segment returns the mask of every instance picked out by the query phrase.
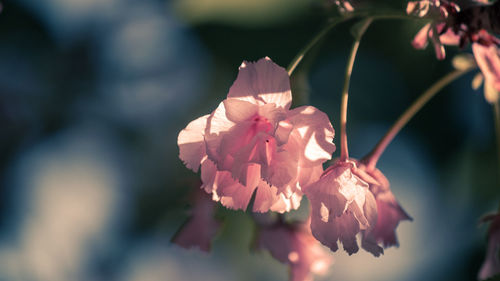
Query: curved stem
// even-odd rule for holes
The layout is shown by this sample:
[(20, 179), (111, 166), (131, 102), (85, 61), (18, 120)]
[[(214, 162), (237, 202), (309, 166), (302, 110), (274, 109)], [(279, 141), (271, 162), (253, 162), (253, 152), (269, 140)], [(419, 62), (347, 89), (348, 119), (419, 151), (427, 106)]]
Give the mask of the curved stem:
[(494, 110), (495, 125), (496, 135), (497, 149), (498, 161), (498, 165), (500, 169), (500, 105), (498, 100), (493, 104)]
[(348, 152), (347, 137), (346, 130), (347, 116), (348, 96), (350, 81), (351, 76), (355, 59), (359, 46), (362, 37), (366, 30), (372, 22), (372, 18), (366, 18), (361, 24), (355, 37), (348, 60), (345, 73), (344, 84), (342, 92), (342, 96), (340, 114), (340, 125), (341, 133), (340, 140), (341, 150), (340, 161), (346, 161), (349, 157)]
[(294, 71), (299, 64), (307, 53), (334, 27), (339, 24), (354, 18), (361, 17), (371, 17), (373, 20), (378, 19), (407, 19), (420, 20), (424, 19), (402, 13), (400, 11), (396, 12), (384, 11), (356, 11), (345, 15), (342, 17), (332, 19), (327, 25), (323, 28), (309, 41), (305, 47), (303, 47), (290, 63), (287, 68), (288, 75), (291, 76)]
[(291, 76), (294, 71), (305, 55), (313, 46), (317, 44), (319, 40), (323, 38), (332, 28), (338, 24), (343, 22), (346, 21), (352, 17), (348, 16), (347, 17), (339, 18), (334, 19), (330, 22), (322, 29), (321, 29), (319, 33), (314, 36), (309, 42), (294, 58), (287, 68), (288, 75)]
[(420, 109), (433, 97), (442, 89), (446, 86), (474, 68), (474, 67), (462, 70), (456, 70), (446, 75), (421, 94), (413, 103), (398, 119), (386, 133), (370, 153), (366, 156), (362, 160), (366, 165), (369, 170), (375, 168), (377, 162), (382, 154), (389, 144), (399, 132)]

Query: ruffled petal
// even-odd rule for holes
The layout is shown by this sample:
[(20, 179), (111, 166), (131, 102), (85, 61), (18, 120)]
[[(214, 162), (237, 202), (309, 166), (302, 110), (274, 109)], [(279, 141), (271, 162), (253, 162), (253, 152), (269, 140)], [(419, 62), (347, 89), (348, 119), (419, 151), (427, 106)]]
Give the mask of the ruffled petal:
[(203, 158), (206, 154), (204, 140), (204, 133), (209, 115), (205, 115), (189, 123), (188, 126), (179, 133), (177, 142), (179, 147), (179, 157), (185, 164), (188, 168), (196, 172), (197, 172), (201, 162)]
[(231, 121), (227, 118), (224, 102), (221, 102), (215, 111), (208, 117), (207, 124), (205, 131), (205, 135), (206, 151), (209, 158), (213, 161), (217, 163), (219, 160), (219, 150), (223, 137), (229, 130), (235, 126), (235, 123)]
[(289, 141), (285, 146), (287, 150), (299, 152), (299, 158), (303, 166), (315, 166), (324, 162), (330, 159), (332, 154), (335, 150), (335, 145), (332, 143), (334, 135), (334, 130), (329, 120), (327, 115), (316, 108), (311, 106), (302, 106), (289, 111), (288, 118), (289, 122), (293, 124), (293, 129), (291, 133)]
[(236, 98), (257, 104), (273, 103), (280, 107), (287, 109), (291, 106), (291, 94), (289, 78), (288, 74), (285, 69), (272, 62), (270, 58), (266, 57), (261, 59), (256, 62), (243, 62), (239, 69), (239, 72), (236, 80), (230, 89), (228, 97)]
[(337, 161), (332, 166), (327, 169), (318, 181), (306, 187), (304, 191), (311, 203), (311, 227), (312, 233), (320, 242), (335, 252), (338, 248), (337, 241), (341, 242), (346, 252), (352, 254), (358, 251), (359, 249), (356, 239), (356, 235), (362, 230), (371, 229), (376, 222), (377, 213), (375, 200), (368, 188), (368, 184), (361, 179), (352, 172), (356, 167), (354, 162), (350, 161)]
[[(236, 210), (246, 210), (256, 186), (245, 186), (232, 178), (231, 173), (224, 171), (218, 171), (216, 165), (208, 159), (202, 163), (201, 170), (203, 184), (202, 188), (208, 191), (212, 192), (212, 199), (221, 202), (221, 204), (228, 208)], [(251, 169), (260, 169), (257, 167), (248, 167)]]

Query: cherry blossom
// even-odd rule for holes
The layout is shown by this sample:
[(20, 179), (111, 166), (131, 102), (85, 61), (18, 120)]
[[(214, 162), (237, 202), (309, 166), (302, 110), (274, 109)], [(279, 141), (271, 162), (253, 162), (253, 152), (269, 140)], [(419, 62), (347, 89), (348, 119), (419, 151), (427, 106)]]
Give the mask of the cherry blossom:
[(375, 225), (377, 221), (377, 207), (375, 199), (372, 193), (370, 192), (368, 183), (358, 176), (359, 172), (356, 163), (350, 160), (344, 161), (338, 160), (326, 170), (318, 181), (306, 187), (305, 193), (311, 203), (312, 210), (311, 215), (311, 228), (313, 236), (333, 251), (338, 250), (337, 240), (342, 243), (345, 251), (350, 255), (357, 252), (359, 249), (356, 239), (356, 235), (362, 231), (370, 231)]
[(310, 233), (309, 223), (301, 223), (287, 224), (279, 222), (274, 224), (266, 226), (262, 226), (259, 231), (257, 241), (257, 247), (269, 250), (272, 256), (281, 262), (290, 265), (290, 281), (301, 281), (312, 280), (312, 273), (319, 274), (325, 274), (332, 263), (333, 259), (330, 255)]
[(491, 221), (491, 223), (488, 232), (488, 244), (486, 256), (485, 260), (482, 265), (478, 275), (479, 280), (484, 280), (492, 277), (500, 273), (500, 260), (499, 256), (500, 246), (500, 214), (494, 214), (484, 218), (483, 221)]
[(211, 114), (203, 116), (193, 121), (179, 133), (178, 142), (181, 158), (187, 167), (196, 172), (201, 165), (203, 188), (212, 195), (213, 200), (219, 201), (228, 208), (245, 210), (254, 192), (256, 193), (252, 211), (261, 212), (271, 211), (284, 212), (298, 207), (302, 196), (302, 187), (318, 179), (323, 170), (322, 163), (330, 159), (335, 147), (333, 143), (334, 130), (326, 114), (311, 106), (306, 106), (290, 109), (292, 99), (288, 75), (285, 69), (281, 68), (266, 57), (256, 62), (243, 62), (239, 69), (238, 77), (230, 89), (227, 97)]
[(173, 237), (172, 242), (184, 248), (188, 248), (197, 247), (201, 250), (207, 252), (210, 250), (211, 242), (216, 234), (221, 224), (214, 219), (215, 203), (210, 198), (210, 196), (201, 190), (198, 190), (192, 194), (192, 205), (191, 216), (187, 222), (181, 227), (177, 234)]

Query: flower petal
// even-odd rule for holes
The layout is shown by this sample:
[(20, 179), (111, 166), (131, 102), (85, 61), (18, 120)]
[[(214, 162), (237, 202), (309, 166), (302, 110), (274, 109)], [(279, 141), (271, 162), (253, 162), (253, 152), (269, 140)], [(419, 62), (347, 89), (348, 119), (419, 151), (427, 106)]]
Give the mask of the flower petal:
[(206, 154), (204, 140), (204, 133), (209, 115), (205, 115), (189, 123), (188, 126), (179, 133), (177, 142), (179, 147), (179, 157), (185, 164), (188, 168), (196, 172), (197, 172), (201, 162), (203, 158)]
[(332, 143), (334, 135), (334, 130), (329, 120), (327, 115), (316, 108), (311, 106), (301, 106), (290, 111), (288, 115), (289, 122), (293, 124), (294, 127), (291, 133), (289, 141), (285, 146), (288, 151), (295, 151), (299, 153), (299, 159), (302, 166), (316, 166), (330, 159), (332, 154), (335, 150), (335, 145)]
[(270, 58), (266, 57), (261, 59), (254, 63), (252, 62), (243, 62), (239, 69), (239, 72), (236, 80), (230, 89), (228, 97), (236, 98), (248, 101), (257, 104), (273, 103), (280, 107), (287, 109), (291, 106), (291, 94), (289, 78), (288, 74), (285, 69), (272, 62)]
[(418, 33), (417, 33), (412, 42), (412, 46), (416, 49), (425, 49), (428, 43), (429, 33), (429, 29), (430, 31), (431, 24), (429, 23), (422, 27)]
[(230, 98), (223, 101), (224, 106), (227, 119), (235, 123), (246, 121), (258, 113), (258, 106), (249, 102), (237, 99)]
[(485, 82), (491, 85), (498, 91), (500, 91), (500, 51), (497, 46), (493, 45), (487, 47), (482, 45), (478, 43), (474, 43), (472, 46), (473, 52), (477, 63), (483, 74), (485, 78)]

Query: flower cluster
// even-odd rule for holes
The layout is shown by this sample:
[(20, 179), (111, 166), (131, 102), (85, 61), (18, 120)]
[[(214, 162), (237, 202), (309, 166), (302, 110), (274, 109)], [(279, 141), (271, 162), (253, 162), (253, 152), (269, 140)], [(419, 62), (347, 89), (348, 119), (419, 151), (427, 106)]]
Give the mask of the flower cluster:
[[(478, 3), (462, 9), (452, 0), (421, 0), (408, 2), (406, 12), (411, 15), (431, 20), (416, 35), (411, 44), (417, 49), (423, 49), (431, 42), (438, 60), (446, 59), (445, 45), (454, 45), (463, 48), (471, 43), (476, 63), (470, 55), (457, 57), (453, 62), (457, 70), (435, 83), (400, 117), (370, 154), (360, 160), (349, 157), (346, 137), (347, 99), (354, 58), (362, 35), (376, 15), (366, 17), (362, 22), (362, 32), (357, 32), (348, 62), (341, 106), (341, 156), (323, 171), (323, 164), (332, 158), (334, 130), (327, 115), (315, 107), (307, 106), (291, 108), (292, 100), (289, 76), (303, 57), (303, 53), (296, 57), (289, 72), (274, 63), (267, 57), (254, 62), (242, 62), (238, 75), (227, 96), (214, 111), (191, 122), (178, 135), (179, 156), (186, 166), (196, 172), (201, 169), (201, 188), (205, 193), (194, 201), (193, 216), (173, 240), (183, 247), (197, 246), (207, 251), (220, 223), (213, 219), (215, 201), (230, 209), (265, 213), (270, 211), (284, 213), (298, 208), (304, 194), (310, 202), (310, 215), (306, 222), (286, 222), (281, 215), (276, 221), (259, 222), (260, 215), (252, 215), (257, 227), (256, 247), (269, 250), (273, 257), (289, 266), (291, 280), (311, 280), (311, 273), (324, 273), (333, 261), (321, 244), (336, 252), (340, 244), (349, 255), (358, 252), (360, 247), (377, 257), (384, 253), (384, 248), (399, 245), (395, 230), (401, 221), (412, 219), (400, 205), (392, 191), (388, 179), (375, 166), (383, 151), (398, 132), (431, 97), (455, 78), (478, 66), (482, 73), (473, 85), (484, 83), (485, 97), (489, 102), (498, 106), (500, 87), (500, 40), (496, 36), (500, 27), (500, 0), (493, 3)], [(490, 227), (488, 253), (479, 276), (482, 280), (500, 272), (498, 253), (500, 221), (495, 214)], [(349, 1), (332, 0), (339, 10), (343, 20), (359, 16)], [(334, 21), (305, 47), (305, 52), (337, 22)]]
[(323, 163), (330, 159), (335, 147), (333, 143), (334, 130), (326, 114), (311, 106), (303, 106), (290, 109), (292, 99), (287, 72), (266, 57), (256, 62), (245, 62), (240, 66), (239, 73), (226, 98), (211, 114), (203, 116), (191, 122), (178, 135), (179, 155), (187, 167), (195, 171), (201, 166), (202, 189), (212, 195), (212, 199), (231, 209), (247, 209), (250, 199), (254, 196), (252, 211), (257, 212), (273, 211), (282, 213), (298, 207), (304, 192), (310, 201), (312, 208), (309, 221), (305, 223), (261, 225), (258, 240), (259, 247), (269, 249), (274, 257), (291, 266), (292, 280), (306, 280), (311, 272), (319, 272), (332, 262), (325, 256), (319, 242), (336, 252), (339, 240), (349, 255), (358, 251), (357, 235), (361, 234), (363, 248), (377, 256), (384, 252), (382, 247), (397, 245), (394, 231), (400, 220), (410, 219), (397, 203), (389, 188), (388, 180), (377, 170), (367, 170), (364, 165), (355, 160), (337, 161), (323, 173)]
[(480, 4), (461, 10), (458, 5), (450, 1), (440, 0), (426, 0), (422, 1), (413, 1), (408, 3), (407, 10), (407, 14), (413, 14), (423, 17), (425, 16), (433, 18), (432, 22), (427, 24), (418, 32), (411, 44), (417, 49), (422, 49), (426, 47), (429, 39), (431, 40), (434, 47), (437, 58), (441, 60), (445, 58), (445, 52), (444, 45), (457, 45), (463, 48), (470, 42), (477, 63), (483, 74), (485, 96), (488, 102), (493, 103), (497, 101), (499, 97), (498, 92), (500, 92), (500, 39), (493, 34), (499, 32), (500, 25), (493, 23), (500, 20), (498, 14), (494, 11), (499, 10), (500, 4), (499, 0), (492, 4)]
[(288, 74), (284, 69), (275, 64), (268, 58), (264, 58), (254, 63), (244, 62), (240, 67), (238, 77), (230, 89), (227, 98), (211, 113), (193, 121), (178, 135), (178, 143), (180, 151), (180, 157), (189, 169), (196, 171), (201, 164), (201, 177), (205, 191), (212, 194), (213, 199), (232, 209), (246, 209), (254, 192), (253, 212), (277, 211), (282, 213), (298, 207), (302, 196), (301, 188), (317, 180), (323, 171), (322, 163), (330, 159), (335, 147), (333, 143), (334, 130), (326, 114), (311, 106), (304, 106), (290, 109), (292, 99)]

